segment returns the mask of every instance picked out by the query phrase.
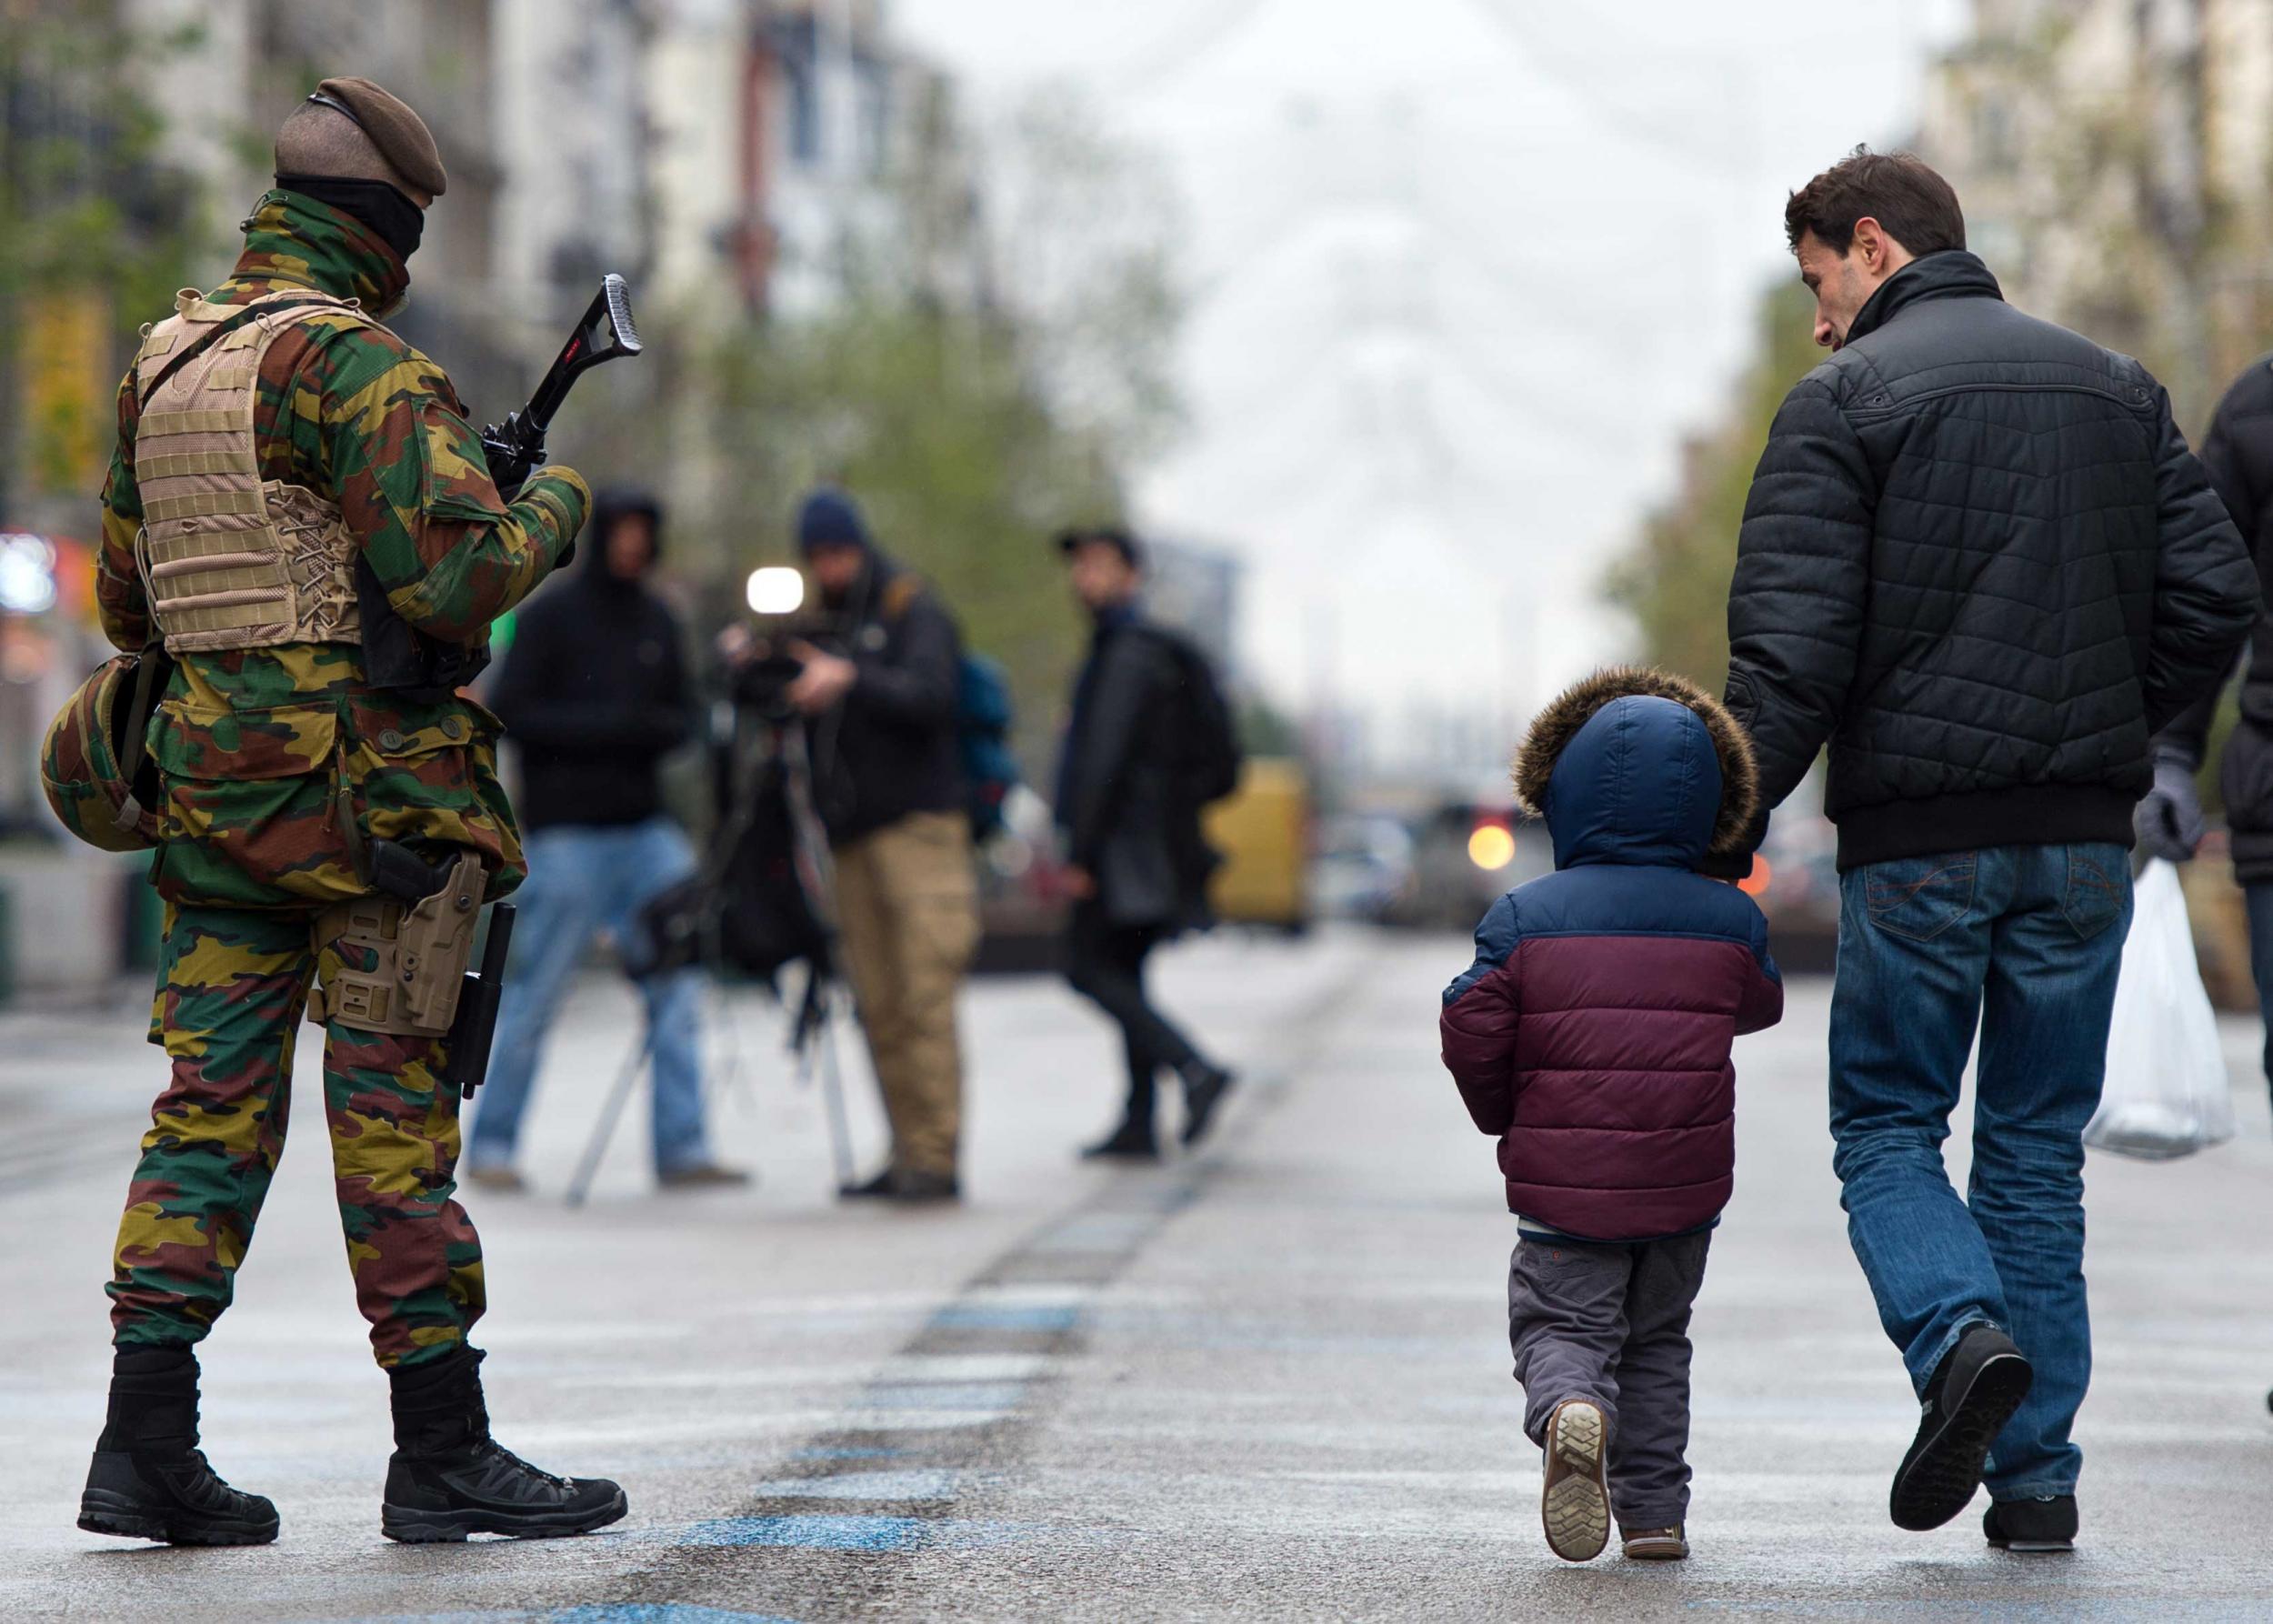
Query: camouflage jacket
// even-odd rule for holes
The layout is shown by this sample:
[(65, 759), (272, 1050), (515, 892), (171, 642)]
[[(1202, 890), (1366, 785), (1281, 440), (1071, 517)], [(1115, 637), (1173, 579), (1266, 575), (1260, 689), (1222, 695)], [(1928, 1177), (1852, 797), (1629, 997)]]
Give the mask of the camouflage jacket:
[[(320, 905), (363, 893), (361, 845), (371, 837), (477, 849), (493, 876), (492, 895), (508, 893), (523, 876), (519, 837), (495, 765), (496, 718), (466, 699), (424, 705), (365, 685), (356, 646), (328, 643), (184, 655), (147, 738), (165, 788), (156, 884), (174, 901), (261, 907)], [(471, 645), (543, 580), (586, 519), (589, 489), (566, 468), (541, 469), (508, 506), (491, 479), (476, 433), (443, 370), (384, 328), (326, 314), (295, 326), (270, 346), (259, 374), (254, 426), (262, 474), (330, 495), (396, 611), (429, 636)], [(402, 261), (361, 224), (304, 195), (276, 189), (256, 205), (234, 275), (207, 297), (229, 305), (290, 288), (311, 287), (381, 313), (397, 304), (409, 280)], [(106, 635), (122, 649), (142, 648), (154, 631), (134, 551), (143, 516), (134, 469), (137, 399), (131, 371), (118, 393), (118, 445), (105, 486), (96, 594)]]

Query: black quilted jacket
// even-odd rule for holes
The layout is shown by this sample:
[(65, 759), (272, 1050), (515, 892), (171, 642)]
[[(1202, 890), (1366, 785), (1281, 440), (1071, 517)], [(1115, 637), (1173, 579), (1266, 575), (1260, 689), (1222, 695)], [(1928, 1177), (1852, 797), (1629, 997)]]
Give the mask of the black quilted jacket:
[(1881, 287), (1853, 323), (1847, 346), (1794, 386), (1778, 413), (1750, 491), (1729, 603), (1729, 707), (1754, 737), (1765, 806), (1782, 800), (1829, 744), (1827, 813), (1839, 825), (1839, 867), (2003, 844), (2131, 841), (2131, 808), (2151, 782), (2148, 739), (2227, 671), (2258, 609), (2258, 582), (2244, 544), (2173, 422), (2166, 393), (2138, 363), (2011, 308), (1978, 257), (1958, 250), (1914, 261)]

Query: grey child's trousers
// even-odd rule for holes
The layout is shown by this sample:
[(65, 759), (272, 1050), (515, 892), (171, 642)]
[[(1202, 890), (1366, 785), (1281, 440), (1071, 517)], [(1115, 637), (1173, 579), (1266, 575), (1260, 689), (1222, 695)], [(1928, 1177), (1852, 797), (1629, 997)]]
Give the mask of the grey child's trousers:
[(1607, 1465), (1612, 1506), (1618, 1524), (1633, 1529), (1678, 1525), (1686, 1518), (1690, 1474), (1685, 1458), (1689, 1425), (1690, 1310), (1703, 1278), (1710, 1235), (1708, 1231), (1666, 1240), (1625, 1244), (1579, 1244), (1526, 1238), (1515, 1248), (1508, 1278), (1509, 1328), (1515, 1375), (1527, 1392), (1526, 1432), (1542, 1447), (1551, 1412), (1565, 1400), (1583, 1398), (1599, 1406), (1611, 1422)]

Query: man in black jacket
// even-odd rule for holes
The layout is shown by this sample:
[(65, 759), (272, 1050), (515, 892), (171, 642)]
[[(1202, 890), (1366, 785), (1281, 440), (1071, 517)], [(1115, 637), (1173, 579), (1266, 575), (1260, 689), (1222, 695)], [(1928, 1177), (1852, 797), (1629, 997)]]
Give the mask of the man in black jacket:
[[(2149, 739), (2225, 673), (2257, 609), (2258, 586), (2240, 539), (2173, 423), (2166, 394), (2138, 364), (2012, 309), (1966, 241), (1958, 202), (1942, 177), (1913, 157), (1858, 151), (1791, 196), (1785, 224), (1831, 358), (1794, 386), (1777, 415), (1750, 493), (1730, 596), (1728, 702), (1757, 749), (1764, 806), (1781, 801), (1830, 745), (1827, 813), (1838, 826), (1843, 912), (1830, 1038), (1832, 1128), (1852, 1243), (1925, 1408), (1889, 1499), (1898, 1526), (1929, 1529), (1958, 1515), (1988, 1474), (1990, 1542), (2017, 1549), (2066, 1549), (2074, 1539), (2079, 1455), (2069, 1434), (2089, 1378), (2079, 1137), (2097, 1103), (2130, 893), (2131, 810), (2150, 784)], [(1981, 1038), (1971, 1188), (1960, 1200), (1939, 1153), (1978, 1026)]]
[[(2221, 756), (2220, 782), (2236, 877), (2245, 889), (2252, 967), (2267, 1026), (2264, 1071), (2273, 1083), (2273, 609), (2262, 610), (2252, 633), (2239, 697), (2239, 717)], [(2202, 448), (2202, 462), (2228, 512), (2251, 547), (2262, 592), (2273, 586), (2273, 355), (2251, 362), (2221, 398)], [(2137, 827), (2142, 851), (2178, 863), (2191, 858), (2206, 829), (2195, 777), (2205, 758), (2220, 684), (2157, 737), (2154, 789), (2140, 805)]]
[(839, 1193), (916, 1202), (952, 1201), (957, 1198), (962, 1070), (956, 1003), (978, 937), (976, 871), (957, 746), (962, 648), (955, 622), (916, 576), (903, 569), (876, 546), (858, 507), (846, 493), (825, 486), (808, 496), (798, 516), (797, 541), (822, 602), (833, 648), (808, 642), (791, 647), (804, 665), (786, 695), (811, 721), (819, 802), (834, 851), (840, 945), (892, 1132), (891, 1161), (876, 1178)]
[(1141, 556), (1134, 537), (1120, 530), (1072, 531), (1060, 539), (1076, 595), (1094, 620), (1093, 644), (1076, 681), (1058, 782), (1056, 813), (1068, 848), (1067, 881), (1076, 899), (1064, 945), (1067, 978), (1122, 1028), (1129, 1080), (1124, 1120), (1110, 1135), (1081, 1153), (1089, 1158), (1157, 1159), (1154, 1118), (1157, 1075), (1169, 1068), (1183, 1084), (1187, 1106), (1183, 1141), (1192, 1145), (1203, 1136), (1232, 1080), (1150, 1003), (1144, 983), (1145, 960), (1157, 943), (1209, 921), (1205, 885), (1214, 862), (1200, 831), (1198, 805), (1179, 781), (1177, 749), (1180, 689), (1205, 675), (1191, 668), (1199, 655), (1144, 618), (1140, 603)]
[[(620, 944), (646, 903), (695, 872), (696, 860), (685, 833), (662, 807), (659, 764), (688, 738), (694, 715), (676, 615), (644, 584), (660, 549), (662, 507), (646, 493), (604, 491), (596, 501), (590, 553), (577, 575), (541, 595), (524, 612), (491, 700), (520, 753), (529, 876), (516, 899), (522, 914), (486, 1082), (480, 1093), (466, 1158), (470, 1179), (495, 1189), (521, 1188), (513, 1159), (548, 1028), (566, 987), (597, 932), (608, 929)], [(700, 1062), (702, 971), (685, 967), (640, 980), (654, 1073), (652, 1144), (658, 1181), (668, 1189), (746, 1182), (746, 1174), (717, 1165), (707, 1148)]]

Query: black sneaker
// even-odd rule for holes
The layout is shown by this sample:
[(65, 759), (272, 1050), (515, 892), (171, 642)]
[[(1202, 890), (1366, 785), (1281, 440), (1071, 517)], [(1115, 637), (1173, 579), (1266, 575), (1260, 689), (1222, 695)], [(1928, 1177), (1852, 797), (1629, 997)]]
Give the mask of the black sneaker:
[(1101, 1159), (1157, 1162), (1162, 1158), (1158, 1144), (1150, 1127), (1124, 1122), (1106, 1138), (1082, 1148), (1079, 1154), (1083, 1160)]
[(1234, 1073), (1197, 1062), (1185, 1076), (1187, 1118), (1181, 1138), (1186, 1147), (1197, 1144), (1207, 1131), (1213, 1116), (1236, 1081)]
[(1993, 1503), (1984, 1516), (1983, 1531), (1989, 1545), (2018, 1554), (2058, 1554), (2074, 1551), (2079, 1517), (2075, 1496), (2064, 1495)]
[(840, 1185), (837, 1193), (839, 1199), (890, 1198), (896, 1192), (895, 1172), (888, 1167), (869, 1180), (858, 1183)]
[(617, 1521), (627, 1513), (626, 1496), (613, 1480), (566, 1479), (538, 1470), (491, 1438), (478, 1375), (479, 1351), (463, 1347), (440, 1359), (418, 1367), (390, 1368), (396, 1449), (389, 1462), (382, 1509), (382, 1532), (389, 1539), (410, 1543), (458, 1542), (477, 1532), (525, 1538), (550, 1538), (585, 1533)]
[(2008, 1336), (1983, 1322), (1966, 1331), (1927, 1384), (1919, 1429), (1894, 1479), (1889, 1503), (1890, 1519), (1904, 1530), (1923, 1531), (1942, 1526), (1962, 1511), (1975, 1495), (1992, 1441), (2026, 1397), (2033, 1381), (2033, 1368)]
[(276, 1539), (280, 1519), (270, 1499), (234, 1489), (214, 1471), (197, 1446), (198, 1371), (194, 1352), (188, 1348), (125, 1348), (115, 1353), (107, 1420), (92, 1459), (76, 1526), (89, 1532), (180, 1545), (215, 1546), (266, 1544)]

